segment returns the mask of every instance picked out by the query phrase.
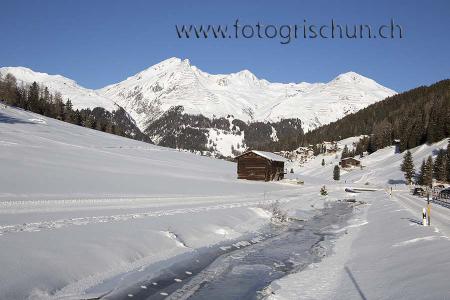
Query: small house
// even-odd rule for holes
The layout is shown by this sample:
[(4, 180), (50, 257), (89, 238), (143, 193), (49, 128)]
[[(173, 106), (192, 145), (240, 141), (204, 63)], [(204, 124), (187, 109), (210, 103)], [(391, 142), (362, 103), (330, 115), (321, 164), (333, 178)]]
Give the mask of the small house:
[(265, 181), (280, 180), (284, 178), (284, 164), (286, 160), (285, 158), (270, 152), (259, 151), (255, 150), (251, 150), (244, 153), (236, 157), (235, 159), (237, 162), (237, 171), (238, 179), (256, 180)]
[(356, 167), (360, 167), (361, 165), (361, 164), (360, 160), (356, 159), (352, 157), (348, 157), (348, 158), (341, 159), (340, 163), (338, 164), (343, 168)]

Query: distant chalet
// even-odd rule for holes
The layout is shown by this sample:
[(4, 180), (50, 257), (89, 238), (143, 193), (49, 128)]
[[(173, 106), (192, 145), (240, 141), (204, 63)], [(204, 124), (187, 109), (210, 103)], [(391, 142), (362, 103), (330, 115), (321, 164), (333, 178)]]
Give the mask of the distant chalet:
[(284, 178), (284, 164), (286, 159), (280, 156), (270, 152), (259, 151), (255, 150), (251, 150), (244, 153), (236, 157), (235, 160), (237, 160), (237, 171), (238, 179), (257, 180), (261, 181), (265, 181), (280, 180)]
[(361, 166), (361, 162), (359, 160), (352, 157), (348, 157), (350, 158), (345, 158), (340, 160), (339, 165), (343, 168), (355, 167), (359, 167)]

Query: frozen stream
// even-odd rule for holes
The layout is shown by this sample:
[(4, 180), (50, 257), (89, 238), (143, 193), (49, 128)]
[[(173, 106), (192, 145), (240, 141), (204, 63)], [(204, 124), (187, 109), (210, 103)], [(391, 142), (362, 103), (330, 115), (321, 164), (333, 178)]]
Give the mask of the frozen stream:
[(263, 296), (263, 290), (273, 281), (294, 272), (299, 272), (311, 263), (317, 262), (331, 251), (331, 241), (337, 237), (340, 228), (344, 227), (352, 212), (351, 204), (338, 202), (329, 205), (314, 217), (306, 222), (292, 221), (282, 226), (272, 226), (266, 231), (248, 239), (221, 247), (213, 247), (201, 250), (193, 257), (185, 260), (181, 260), (165, 269), (157, 276), (134, 286), (117, 290), (105, 296), (104, 299), (216, 299), (257, 299)]

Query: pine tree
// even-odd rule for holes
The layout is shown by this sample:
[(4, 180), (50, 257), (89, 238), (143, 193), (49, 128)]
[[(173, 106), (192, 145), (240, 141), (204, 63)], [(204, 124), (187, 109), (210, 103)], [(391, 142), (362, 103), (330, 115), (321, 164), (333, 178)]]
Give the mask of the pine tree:
[(65, 116), (64, 121), (71, 123), (75, 123), (75, 115), (73, 109), (73, 105), (70, 99), (68, 99), (65, 104), (64, 106), (64, 110)]
[(340, 169), (338, 165), (337, 164), (334, 168), (333, 173), (333, 179), (337, 181), (340, 180)]
[(406, 180), (407, 183), (410, 184), (412, 183), (412, 178), (414, 177), (415, 173), (413, 160), (411, 152), (409, 150), (405, 153), (403, 162), (401, 166), (401, 170), (404, 172), (404, 176)]
[(323, 166), (325, 166), (325, 160), (323, 158), (321, 164)]
[(54, 113), (57, 119), (62, 120), (64, 120), (65, 119), (64, 106), (61, 93), (57, 92), (56, 92), (54, 96)]
[(425, 160), (423, 160), (420, 169), (419, 174), (417, 176), (416, 183), (419, 185), (425, 185), (425, 178), (424, 180), (426, 169), (426, 165)]
[(342, 152), (341, 159), (347, 158), (349, 155), (349, 151), (347, 145), (345, 145), (343, 150)]
[(440, 149), (436, 157), (433, 168), (433, 175), (436, 180), (441, 181), (446, 181), (447, 177), (447, 155), (445, 150), (444, 149)]
[(425, 164), (424, 177), (423, 176), (424, 184), (425, 185), (431, 187), (432, 187), (433, 175), (433, 160), (431, 156), (429, 156)]
[(33, 112), (38, 113), (39, 113), (39, 87), (37, 83), (35, 82), (34, 81), (30, 87), (29, 86), (28, 96), (28, 100), (27, 98), (28, 103), (28, 107), (27, 108)]

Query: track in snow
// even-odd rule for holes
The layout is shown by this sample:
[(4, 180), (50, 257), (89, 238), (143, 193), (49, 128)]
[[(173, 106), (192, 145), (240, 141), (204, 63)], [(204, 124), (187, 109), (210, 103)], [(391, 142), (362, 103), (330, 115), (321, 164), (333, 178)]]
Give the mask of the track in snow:
[(292, 199), (290, 198), (279, 198), (281, 199), (276, 199), (261, 201), (236, 202), (187, 208), (170, 209), (149, 211), (141, 213), (135, 213), (97, 216), (63, 219), (37, 222), (0, 226), (0, 235), (25, 232), (37, 232), (45, 230), (53, 230), (71, 226), (78, 226), (102, 223), (120, 222), (151, 217), (171, 216), (181, 214), (197, 213), (206, 211), (237, 208), (244, 207), (254, 207), (271, 204), (277, 201), (281, 203), (288, 202)]

